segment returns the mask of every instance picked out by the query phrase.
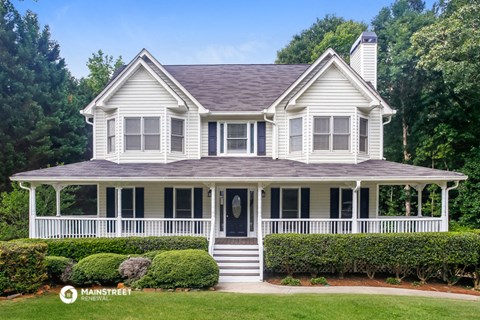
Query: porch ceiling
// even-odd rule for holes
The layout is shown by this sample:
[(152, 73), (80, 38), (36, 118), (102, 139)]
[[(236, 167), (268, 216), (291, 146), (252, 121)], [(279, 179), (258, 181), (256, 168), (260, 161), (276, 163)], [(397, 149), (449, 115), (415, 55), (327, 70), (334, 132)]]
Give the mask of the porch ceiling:
[(207, 182), (228, 181), (234, 182), (239, 181), (261, 182), (346, 181), (403, 182), (431, 182), (464, 180), (468, 177), (458, 172), (445, 171), (380, 160), (370, 160), (355, 164), (324, 163), (320, 164), (307, 164), (295, 161), (256, 157), (210, 157), (197, 160), (186, 160), (164, 164), (160, 163), (131, 163), (119, 164), (104, 160), (93, 160), (66, 165), (18, 173), (10, 178), (14, 181), (36, 181), (40, 182), (63, 181), (88, 182), (115, 181), (195, 181)]

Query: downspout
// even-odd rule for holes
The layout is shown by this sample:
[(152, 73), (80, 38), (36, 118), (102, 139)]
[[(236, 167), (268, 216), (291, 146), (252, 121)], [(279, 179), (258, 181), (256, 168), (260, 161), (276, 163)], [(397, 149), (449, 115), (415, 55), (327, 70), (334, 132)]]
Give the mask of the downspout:
[(29, 238), (34, 238), (36, 237), (35, 232), (36, 214), (34, 206), (36, 206), (35, 202), (33, 201), (32, 200), (33, 188), (31, 187), (27, 187), (23, 185), (23, 182), (19, 182), (20, 189), (21, 188), (29, 191), (29, 215), (28, 219), (29, 225)]
[(445, 219), (442, 221), (444, 226), (444, 230), (442, 231), (448, 231), (449, 211), (449, 191), (458, 188), (459, 184), (459, 183), (458, 179), (452, 187), (447, 187), (445, 190), (445, 197), (444, 201), (445, 205), (445, 215), (441, 218)]
[(272, 124), (272, 158), (274, 159), (278, 159), (277, 140), (277, 126), (276, 122), (271, 120), (267, 119), (267, 109), (265, 109), (263, 110), (264, 120), (266, 122)]
[(392, 119), (392, 116), (394, 115), (391, 115), (389, 116), (387, 121), (382, 123), (384, 125), (386, 125), (390, 123)]
[(384, 126), (390, 123), (393, 115), (390, 115), (387, 121), (382, 123), (381, 130), (381, 154), (380, 159), (386, 160), (383, 155), (384, 155), (383, 149), (384, 147)]
[(361, 185), (361, 181), (357, 179), (355, 188), (353, 189), (352, 200), (352, 233), (358, 233), (358, 190), (360, 189)]
[(95, 159), (96, 151), (96, 137), (94, 123), (91, 121), (90, 121), (88, 116), (84, 114), (85, 120), (86, 123), (92, 126), (92, 140), (93, 138), (92, 145), (92, 153), (93, 151), (92, 159)]

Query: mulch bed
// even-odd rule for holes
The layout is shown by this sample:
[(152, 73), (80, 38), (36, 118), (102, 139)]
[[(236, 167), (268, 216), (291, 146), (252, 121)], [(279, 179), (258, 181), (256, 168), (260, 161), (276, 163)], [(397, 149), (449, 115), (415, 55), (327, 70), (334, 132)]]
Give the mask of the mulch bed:
[[(346, 275), (344, 279), (340, 279), (333, 275), (319, 275), (325, 277), (330, 286), (358, 286), (381, 287), (399, 288), (441, 292), (466, 294), (480, 296), (480, 291), (473, 290), (469, 285), (468, 281), (465, 283), (460, 283), (453, 286), (449, 286), (442, 282), (440, 282), (435, 279), (431, 279), (425, 285), (414, 286), (412, 283), (417, 280), (413, 279), (404, 279), (400, 285), (392, 285), (385, 282), (385, 279), (389, 276), (379, 275), (374, 279), (369, 279), (368, 277), (360, 275)], [(277, 285), (281, 285), (281, 281), (286, 275), (268, 275), (264, 280), (268, 282)], [(307, 275), (297, 275), (293, 277), (300, 280), (302, 286), (313, 286), (310, 282), (311, 276)], [(314, 285), (318, 287), (323, 285)]]

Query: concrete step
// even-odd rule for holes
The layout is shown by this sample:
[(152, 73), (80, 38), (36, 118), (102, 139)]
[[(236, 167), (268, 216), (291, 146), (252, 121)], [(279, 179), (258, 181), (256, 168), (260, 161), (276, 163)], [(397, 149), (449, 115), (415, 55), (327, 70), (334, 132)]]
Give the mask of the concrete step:
[(239, 267), (240, 268), (232, 269), (220, 269), (220, 274), (221, 276), (226, 275), (236, 275), (240, 276), (245, 275), (259, 275), (259, 271), (257, 267), (257, 269), (246, 269)]
[(240, 266), (243, 268), (249, 268), (247, 269), (257, 268), (258, 270), (259, 266), (259, 262), (237, 262), (233, 261), (235, 262), (217, 262), (218, 265), (220, 269), (225, 269), (234, 267), (236, 268)]
[(249, 276), (221, 276), (219, 277), (219, 281), (220, 283), (231, 282), (261, 282), (260, 279), (261, 278), (257, 275), (258, 276), (247, 275)]

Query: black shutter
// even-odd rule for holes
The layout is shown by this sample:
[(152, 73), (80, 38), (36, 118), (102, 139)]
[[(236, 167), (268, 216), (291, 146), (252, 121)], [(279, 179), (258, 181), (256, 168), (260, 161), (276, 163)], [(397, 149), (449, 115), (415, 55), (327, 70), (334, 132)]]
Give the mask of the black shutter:
[[(109, 187), (107, 188), (106, 189), (106, 214), (107, 218), (115, 218), (116, 216), (115, 203), (116, 199), (115, 195), (116, 189), (114, 188)], [(111, 221), (110, 219), (107, 223), (107, 232), (116, 232), (116, 221)]]
[[(165, 188), (164, 191), (164, 217), (167, 218), (173, 218), (173, 188)], [(172, 231), (173, 229), (172, 221), (166, 221), (165, 224), (165, 232), (168, 233)]]
[[(139, 187), (135, 188), (135, 217), (138, 218), (144, 218), (144, 188), (137, 188)], [(144, 231), (144, 221), (136, 221), (136, 229), (137, 233), (143, 233)]]
[(369, 217), (369, 188), (361, 188), (360, 191), (360, 218), (363, 219), (368, 219)]
[[(330, 218), (333, 219), (338, 219), (339, 217), (339, 188), (330, 188)], [(337, 223), (333, 222), (335, 223), (332, 223), (332, 233), (337, 233)]]
[[(271, 218), (274, 219), (279, 219), (280, 217), (280, 188), (271, 188)], [(278, 222), (272, 222), (272, 228), (271, 232), (273, 233), (277, 233), (278, 227)]]
[(266, 155), (266, 123), (262, 121), (261, 122), (257, 122), (257, 155)]
[[(309, 219), (310, 217), (310, 189), (308, 188), (301, 188), (301, 210), (300, 217), (303, 219)], [(309, 233), (309, 222), (304, 222), (300, 231), (299, 229), (299, 233)]]
[(208, 155), (212, 156), (217, 155), (217, 122), (208, 122)]
[[(202, 219), (203, 205), (203, 188), (194, 188), (194, 210), (193, 214), (194, 218)], [(201, 222), (195, 222), (195, 233), (202, 233), (202, 226)]]

